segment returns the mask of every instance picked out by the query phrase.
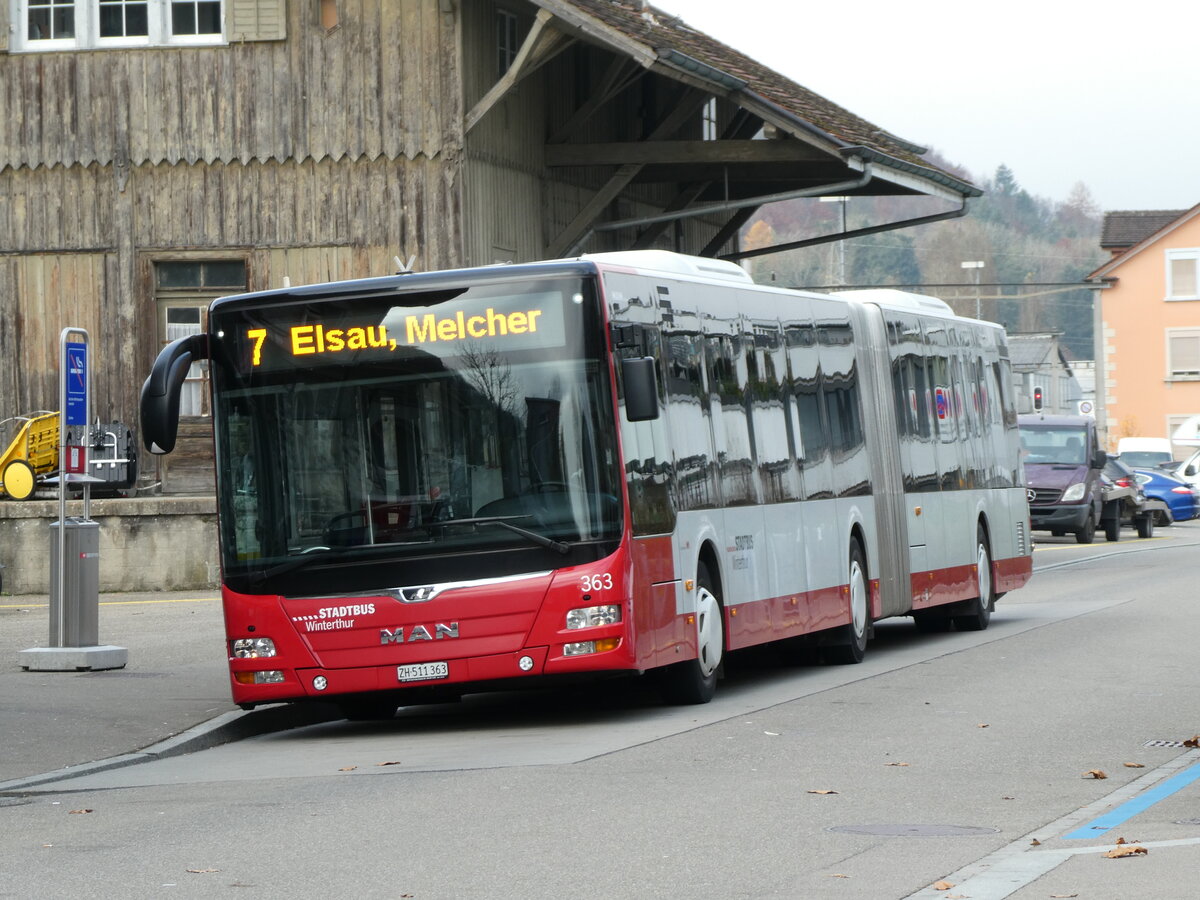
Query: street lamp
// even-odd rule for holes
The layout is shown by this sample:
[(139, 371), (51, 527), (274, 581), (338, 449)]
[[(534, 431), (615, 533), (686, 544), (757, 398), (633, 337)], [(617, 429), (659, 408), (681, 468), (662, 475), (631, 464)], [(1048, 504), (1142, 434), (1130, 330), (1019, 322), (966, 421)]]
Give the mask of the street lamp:
[[(841, 229), (844, 236), (847, 228), (847, 204), (850, 196), (823, 196), (818, 199), (822, 202), (837, 202), (841, 204)], [(839, 268), (839, 277), (838, 284), (842, 286), (846, 285), (845, 270), (845, 246), (843, 237), (837, 244)]]
[(965, 261), (961, 262), (961, 269), (974, 269), (974, 280), (976, 291), (976, 319), (981, 319), (980, 270), (985, 267), (985, 261)]

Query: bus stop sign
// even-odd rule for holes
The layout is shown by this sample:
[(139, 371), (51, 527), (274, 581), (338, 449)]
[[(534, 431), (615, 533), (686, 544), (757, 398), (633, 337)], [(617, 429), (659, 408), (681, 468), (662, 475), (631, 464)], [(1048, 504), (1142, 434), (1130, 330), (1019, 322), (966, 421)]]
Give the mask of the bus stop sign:
[(88, 384), (87, 369), (87, 343), (67, 342), (66, 347), (67, 367), (65, 389), (66, 406), (65, 411), (65, 425), (87, 425), (88, 405), (87, 388)]

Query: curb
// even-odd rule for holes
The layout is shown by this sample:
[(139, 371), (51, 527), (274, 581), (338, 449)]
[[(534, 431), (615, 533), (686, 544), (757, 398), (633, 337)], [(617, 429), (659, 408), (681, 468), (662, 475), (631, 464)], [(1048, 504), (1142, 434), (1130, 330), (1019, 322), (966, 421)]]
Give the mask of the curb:
[(315, 702), (299, 704), (283, 704), (252, 711), (235, 710), (216, 717), (140, 750), (50, 772), (0, 783), (0, 794), (15, 793), (60, 781), (199, 751), (253, 737), (343, 719), (344, 715), (333, 705)]

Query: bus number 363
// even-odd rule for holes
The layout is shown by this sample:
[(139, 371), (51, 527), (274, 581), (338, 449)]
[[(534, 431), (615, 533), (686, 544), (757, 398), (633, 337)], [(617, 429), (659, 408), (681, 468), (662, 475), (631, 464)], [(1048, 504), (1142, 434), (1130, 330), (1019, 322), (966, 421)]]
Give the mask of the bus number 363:
[(608, 573), (593, 575), (586, 575), (581, 577), (581, 588), (582, 592), (598, 592), (612, 589), (612, 575)]

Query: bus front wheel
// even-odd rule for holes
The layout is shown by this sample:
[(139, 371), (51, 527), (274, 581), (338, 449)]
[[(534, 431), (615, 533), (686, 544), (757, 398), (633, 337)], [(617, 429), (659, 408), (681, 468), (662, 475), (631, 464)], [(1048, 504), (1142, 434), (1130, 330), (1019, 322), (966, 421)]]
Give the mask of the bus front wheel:
[(724, 648), (724, 633), (723, 612), (718, 593), (704, 563), (698, 565), (696, 605), (697, 658), (671, 665), (660, 670), (660, 690), (667, 703), (689, 705), (708, 703), (714, 695)]

